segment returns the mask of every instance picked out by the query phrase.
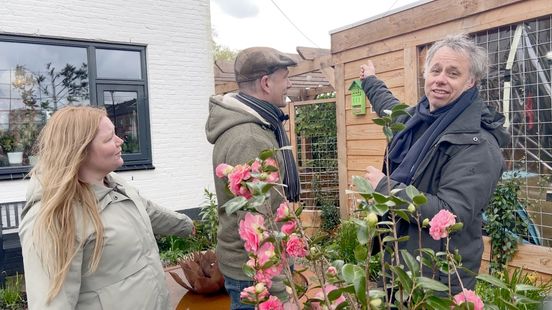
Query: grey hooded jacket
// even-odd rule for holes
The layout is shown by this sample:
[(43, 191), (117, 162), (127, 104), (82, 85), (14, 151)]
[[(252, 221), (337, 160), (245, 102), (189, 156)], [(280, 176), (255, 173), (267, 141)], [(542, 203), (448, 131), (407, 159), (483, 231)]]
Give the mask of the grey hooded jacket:
[(104, 245), (103, 252), (97, 271), (88, 274), (89, 264), (92, 256), (95, 240), (95, 234), (91, 223), (83, 227), (80, 216), (76, 214), (77, 232), (76, 245), (85, 242), (78, 249), (60, 292), (49, 305), (45, 302), (50, 285), (50, 278), (42, 265), (35, 248), (32, 236), (34, 224), (41, 206), (42, 193), (40, 183), (33, 177), (27, 191), (27, 203), (24, 210), (19, 233), (21, 239), (24, 264), (26, 287), (29, 309), (86, 310), (116, 309), (121, 310), (147, 309), (164, 310), (170, 309), (168, 290), (154, 234), (188, 236), (192, 233), (193, 223), (187, 216), (165, 209), (141, 197), (135, 189), (127, 184), (119, 177), (114, 172), (105, 177), (109, 187), (92, 186), (96, 196), (104, 229)]
[[(209, 103), (209, 115), (205, 128), (208, 142), (214, 144), (213, 155), (213, 172), (218, 164), (225, 163), (231, 165), (244, 164), (258, 157), (262, 150), (279, 148), (274, 132), (268, 127), (268, 123), (256, 112), (235, 98), (235, 94), (227, 94), (223, 96), (212, 96)], [(244, 274), (242, 267), (248, 260), (247, 253), (244, 248), (244, 242), (238, 234), (239, 222), (244, 217), (245, 213), (241, 211), (229, 215), (220, 207), (233, 197), (229, 192), (224, 181), (214, 175), (217, 198), (219, 207), (218, 213), (219, 221), (216, 254), (221, 272), (227, 277), (237, 280), (252, 280)], [(281, 282), (281, 278), (276, 277), (273, 281), (272, 293), (284, 297), (284, 288)], [(272, 189), (270, 205), (274, 213), (283, 199), (283, 198)], [(279, 167), (283, 167), (283, 161), (280, 153), (276, 153), (276, 157)], [(281, 174), (280, 179), (284, 179)]]
[[(475, 276), (479, 270), (483, 251), (482, 230), (482, 215), (493, 193), (504, 166), (504, 161), (500, 148), (507, 144), (509, 135), (503, 126), (504, 118), (502, 114), (492, 111), (478, 98), (453, 121), (432, 146), (413, 176), (412, 185), (425, 194), (428, 199), (428, 203), (420, 207), (421, 219), (431, 218), (441, 210), (446, 209), (456, 215), (456, 221), (464, 223), (463, 230), (451, 235), (450, 250), (458, 249), (461, 256), (463, 266), (472, 272), (460, 272), (464, 287), (470, 289), (475, 288)], [(383, 115), (385, 110), (389, 110), (399, 102), (391, 93), (383, 82), (374, 76), (370, 76), (363, 82), (364, 90), (378, 115)], [(398, 227), (400, 235), (409, 236), (409, 240), (400, 244), (413, 254), (418, 255), (419, 241), (417, 224), (401, 221)], [(430, 248), (436, 251), (445, 251), (445, 239), (432, 240), (427, 228), (422, 230), (421, 239), (422, 248)], [(388, 195), (387, 178), (383, 178), (375, 190)], [(403, 188), (407, 186), (390, 179), (390, 189)], [(452, 288), (454, 294), (462, 290), (453, 276)], [(448, 276), (444, 274), (436, 275), (442, 283), (448, 283)], [(410, 116), (403, 116), (398, 121), (405, 124)], [(406, 194), (402, 190), (399, 195), (406, 199)], [(429, 271), (426, 267), (426, 276), (433, 276)]]

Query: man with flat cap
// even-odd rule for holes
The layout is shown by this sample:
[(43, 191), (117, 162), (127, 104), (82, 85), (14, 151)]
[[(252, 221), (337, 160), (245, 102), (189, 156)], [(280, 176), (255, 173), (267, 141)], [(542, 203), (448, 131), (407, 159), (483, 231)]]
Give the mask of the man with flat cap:
[[(243, 164), (256, 158), (262, 150), (279, 148), (290, 144), (282, 123), (288, 117), (279, 109), (286, 106), (287, 90), (291, 87), (288, 68), (297, 64), (293, 59), (275, 49), (266, 47), (252, 47), (239, 52), (235, 61), (234, 69), (239, 92), (211, 97), (209, 105), (209, 115), (206, 125), (207, 140), (214, 145), (213, 156), (213, 170), (222, 162), (230, 165)], [(216, 253), (220, 269), (225, 279), (225, 286), (231, 298), (231, 309), (255, 309), (252, 305), (240, 304), (240, 292), (245, 288), (253, 285), (252, 279), (246, 276), (242, 268), (249, 258), (238, 232), (239, 222), (244, 216), (244, 212), (238, 212), (228, 216), (220, 207), (232, 198), (228, 192), (223, 181), (215, 176), (215, 185), (219, 208), (219, 223)], [(288, 200), (294, 202), (298, 201), (300, 188), (296, 164), (291, 151), (285, 150), (276, 154), (282, 182), (287, 185), (286, 194)], [(270, 293), (279, 297), (282, 301), (287, 299), (282, 275), (273, 279)], [(274, 213), (284, 198), (276, 193), (272, 193), (270, 204)]]

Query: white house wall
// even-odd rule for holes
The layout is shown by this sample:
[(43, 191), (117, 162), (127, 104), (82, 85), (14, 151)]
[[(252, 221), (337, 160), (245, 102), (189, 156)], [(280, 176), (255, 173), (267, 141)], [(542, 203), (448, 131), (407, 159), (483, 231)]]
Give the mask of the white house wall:
[[(210, 15), (209, 0), (172, 0), (158, 1), (150, 0), (132, 1), (110, 0), (81, 1), (53, 0), (49, 1), (11, 0), (0, 0), (0, 33), (5, 33), (128, 43), (146, 44), (147, 67), (152, 150), (154, 170), (132, 171), (119, 173), (139, 189), (144, 196), (171, 209), (178, 210), (197, 207), (202, 200), (203, 188), (214, 189), (212, 177), (211, 156), (212, 147), (205, 141), (204, 126), (208, 111), (208, 98), (214, 91), (210, 27)], [(26, 180), (0, 181), (0, 202), (24, 200)]]

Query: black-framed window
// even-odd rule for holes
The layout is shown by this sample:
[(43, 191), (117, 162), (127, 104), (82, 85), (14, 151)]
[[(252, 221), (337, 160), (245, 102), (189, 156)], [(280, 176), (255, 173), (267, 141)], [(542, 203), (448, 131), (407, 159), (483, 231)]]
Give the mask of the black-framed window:
[(104, 106), (116, 128), (116, 133), (125, 140), (123, 147), (123, 157), (126, 164), (119, 170), (144, 169), (152, 169), (146, 65), (146, 47), (142, 45), (117, 44), (87, 41), (7, 35), (0, 35), (0, 179), (15, 179), (24, 177), (36, 160), (32, 153), (32, 148), (40, 131), (50, 116), (58, 109), (66, 105), (79, 104)]

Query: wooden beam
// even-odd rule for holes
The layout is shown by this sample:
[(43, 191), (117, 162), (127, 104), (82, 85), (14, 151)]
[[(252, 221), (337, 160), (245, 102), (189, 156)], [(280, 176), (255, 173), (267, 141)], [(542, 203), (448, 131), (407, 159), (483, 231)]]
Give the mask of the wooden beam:
[[(548, 275), (548, 276), (552, 275), (552, 248), (548, 247), (529, 244), (519, 244), (517, 250), (509, 264), (510, 267), (523, 268), (528, 271), (535, 271), (541, 274)], [(483, 237), (484, 245), (484, 251), (482, 260), (486, 261), (490, 261), (490, 255), (491, 251), (490, 246), (490, 237)]]
[[(335, 84), (335, 76), (331, 67), (332, 62), (331, 55), (324, 56), (318, 57), (312, 60), (304, 60), (299, 62), (297, 66), (289, 67), (289, 77), (293, 77), (318, 70), (321, 70), (326, 78), (333, 87)], [(238, 87), (236, 82), (229, 82), (215, 86), (215, 94), (222, 94), (237, 90)]]
[(349, 210), (349, 201), (345, 191), (348, 189), (348, 180), (347, 173), (348, 169), (347, 162), (347, 134), (346, 136), (347, 131), (345, 113), (345, 96), (346, 92), (344, 74), (344, 64), (340, 64), (335, 67), (336, 97), (336, 115), (337, 137), (338, 168), (339, 184), (339, 194), (340, 214), (343, 219), (350, 217)]
[(306, 60), (312, 60), (318, 57), (323, 56), (330, 55), (330, 50), (328, 49), (317, 48), (307, 47), (303, 47), (297, 46), (296, 50), (301, 57)]
[(519, 22), (552, 14), (552, 1), (548, 0), (532, 0), (530, 1), (522, 1), (484, 13), (462, 18), (416, 31), (412, 33), (399, 33), (395, 36), (386, 40), (376, 42), (358, 47), (332, 55), (332, 64), (347, 63), (358, 60), (369, 58), (398, 50), (402, 51), (405, 47), (425, 45), (444, 38), (447, 34), (464, 32), (465, 33), (472, 33)]
[[(402, 34), (408, 33), (450, 21), (467, 17), (514, 3), (523, 1), (525, 0), (466, 0), (462, 1), (450, 0), (435, 0), (407, 10), (403, 11), (368, 22), (355, 27), (338, 32), (331, 35), (331, 48), (332, 54), (386, 39)], [(431, 19), (426, 17), (431, 15)]]
[(404, 100), (408, 103), (413, 103), (417, 102), (419, 97), (418, 94), (418, 57), (417, 48), (414, 46), (410, 47), (406, 47), (404, 50), (404, 90), (405, 96)]
[(326, 99), (318, 99), (314, 100), (296, 101), (292, 103), (296, 106), (308, 105), (326, 103), (335, 103), (337, 99), (333, 98), (328, 98)]

